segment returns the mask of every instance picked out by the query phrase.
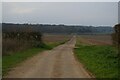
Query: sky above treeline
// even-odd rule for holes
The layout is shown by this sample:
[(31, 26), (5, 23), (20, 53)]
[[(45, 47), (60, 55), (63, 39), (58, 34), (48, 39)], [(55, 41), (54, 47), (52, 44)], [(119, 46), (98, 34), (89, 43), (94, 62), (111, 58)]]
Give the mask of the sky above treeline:
[(84, 25), (101, 26), (113, 26), (118, 23), (118, 3), (116, 2), (3, 2), (2, 5), (2, 21), (5, 23), (23, 23), (40, 24), (57, 24), (74, 25)]

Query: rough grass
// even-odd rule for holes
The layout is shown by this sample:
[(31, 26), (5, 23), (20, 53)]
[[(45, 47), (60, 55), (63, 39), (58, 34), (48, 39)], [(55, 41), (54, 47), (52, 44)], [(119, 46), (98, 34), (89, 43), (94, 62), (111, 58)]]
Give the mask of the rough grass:
[(93, 45), (77, 45), (78, 48), (75, 49), (75, 55), (77, 56), (78, 60), (84, 64), (86, 69), (87, 69), (94, 74), (96, 78), (118, 78), (118, 55), (115, 48), (111, 46), (107, 46)]

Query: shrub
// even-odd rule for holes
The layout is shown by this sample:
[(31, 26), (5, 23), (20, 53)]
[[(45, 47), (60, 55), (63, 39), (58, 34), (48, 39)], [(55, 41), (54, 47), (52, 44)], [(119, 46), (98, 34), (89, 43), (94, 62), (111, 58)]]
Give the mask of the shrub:
[(34, 47), (40, 47), (44, 46), (41, 38), (42, 37), (41, 33), (37, 32), (31, 32), (33, 31), (29, 32), (28, 31), (24, 32), (5, 32), (1, 35), (3, 35), (3, 40), (2, 45), (3, 49), (2, 52), (3, 50), (3, 55), (8, 55), (12, 52), (23, 50), (27, 48)]
[(115, 33), (112, 34), (113, 44), (119, 48), (120, 48), (120, 24), (118, 24), (114, 26)]

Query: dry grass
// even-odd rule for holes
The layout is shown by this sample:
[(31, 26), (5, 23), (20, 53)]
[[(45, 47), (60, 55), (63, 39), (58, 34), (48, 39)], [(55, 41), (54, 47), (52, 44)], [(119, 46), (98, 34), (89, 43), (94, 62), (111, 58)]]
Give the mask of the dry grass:
[(2, 44), (2, 54), (5, 55), (9, 55), (14, 52), (19, 51), (21, 51), (27, 49), (31, 47), (31, 43), (30, 45), (27, 41), (20, 41), (16, 39), (3, 39)]
[(111, 35), (78, 35), (80, 36), (76, 36), (78, 37), (78, 41), (80, 41), (80, 42), (92, 45), (112, 45), (112, 40)]

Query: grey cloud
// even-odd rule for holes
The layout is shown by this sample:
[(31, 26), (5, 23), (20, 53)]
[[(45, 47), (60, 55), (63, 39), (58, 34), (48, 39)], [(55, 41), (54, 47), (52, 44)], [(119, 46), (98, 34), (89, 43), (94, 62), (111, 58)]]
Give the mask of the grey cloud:
[(72, 24), (89, 25), (110, 25), (112, 26), (117, 23), (118, 17), (118, 6), (117, 2), (61, 2), (57, 3), (53, 2), (15, 2), (4, 2), (3, 5), (3, 22), (21, 23), (42, 23), (59, 24)]

